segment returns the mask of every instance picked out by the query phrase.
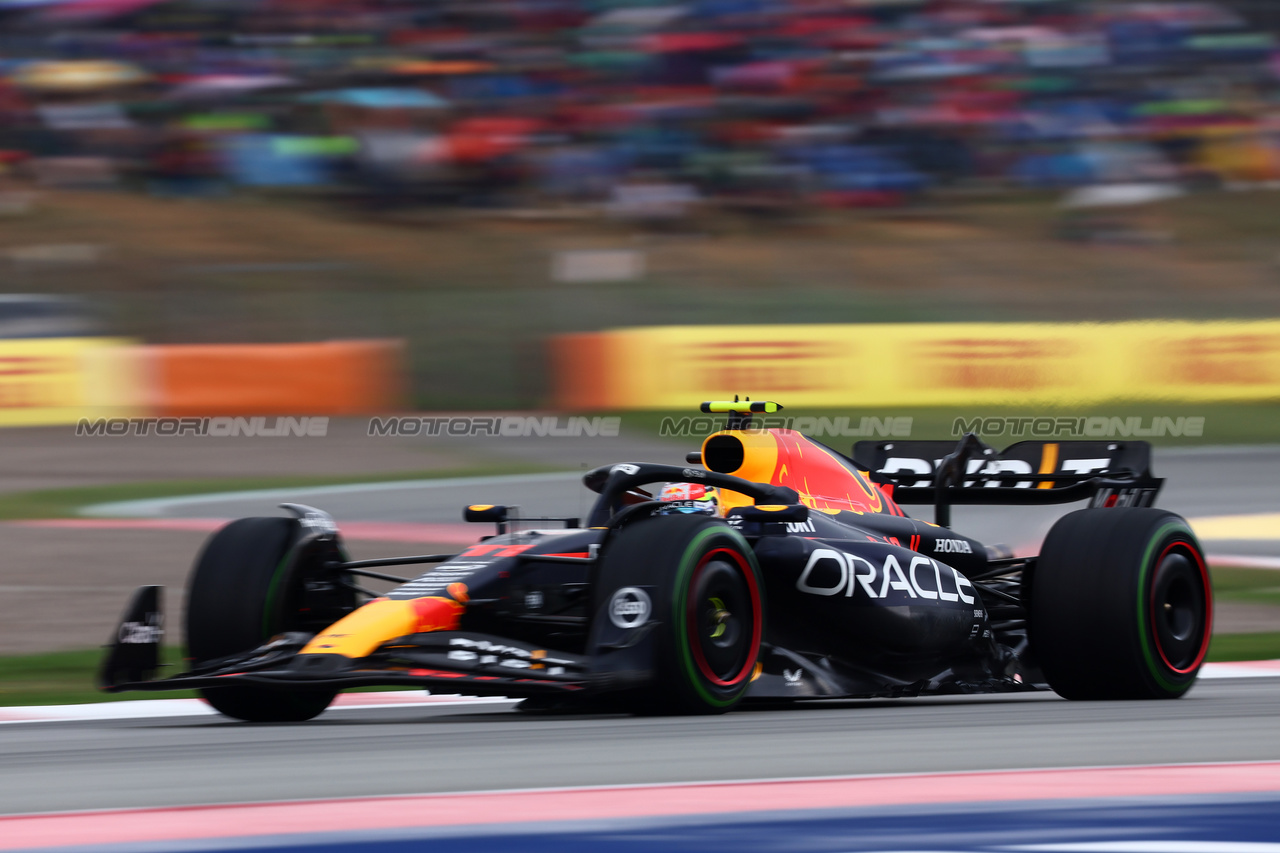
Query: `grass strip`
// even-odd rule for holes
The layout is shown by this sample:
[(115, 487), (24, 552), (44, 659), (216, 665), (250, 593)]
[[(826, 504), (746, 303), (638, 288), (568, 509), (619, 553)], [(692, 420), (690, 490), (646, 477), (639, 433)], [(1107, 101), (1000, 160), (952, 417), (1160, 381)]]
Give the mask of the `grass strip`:
[[(104, 653), (103, 649), (89, 649), (0, 657), (0, 706), (53, 705), (87, 703), (145, 698), (188, 698), (197, 695), (190, 690), (150, 694), (144, 693), (105, 693), (94, 687), (94, 678)], [(177, 647), (165, 647), (161, 661), (169, 666), (161, 670), (162, 676), (182, 671), (182, 653)]]
[(1211, 576), (1216, 600), (1225, 600), (1277, 606), (1277, 626), (1280, 627), (1280, 571), (1263, 569), (1211, 567)]
[(1207, 660), (1213, 662), (1264, 660), (1280, 659), (1280, 632), (1266, 632), (1264, 633), (1229, 634), (1217, 634), (1212, 638)]

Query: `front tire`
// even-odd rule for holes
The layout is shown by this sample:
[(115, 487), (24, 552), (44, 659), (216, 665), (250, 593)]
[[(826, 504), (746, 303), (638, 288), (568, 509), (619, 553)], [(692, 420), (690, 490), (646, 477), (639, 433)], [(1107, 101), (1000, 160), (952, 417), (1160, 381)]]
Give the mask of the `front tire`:
[[(187, 587), (186, 622), (187, 653), (195, 664), (255, 649), (273, 636), (289, 630), (318, 630), (307, 623), (309, 610), (302, 607), (305, 567), (290, 564), (289, 556), (299, 528), (297, 520), (283, 517), (258, 517), (237, 520), (222, 528), (209, 539), (193, 568)], [(296, 689), (237, 685), (202, 689), (198, 691), (218, 712), (236, 719), (255, 722), (298, 722), (316, 717), (330, 705), (338, 691), (324, 688)]]
[(628, 605), (637, 594), (626, 590), (651, 590), (654, 639), (654, 682), (642, 691), (635, 709), (645, 713), (678, 714), (712, 714), (728, 712), (742, 700), (753, 679), (763, 637), (765, 612), (762, 575), (751, 548), (741, 534), (723, 522), (698, 515), (670, 515), (639, 520), (622, 529), (607, 546), (600, 569), (600, 588), (605, 594), (596, 611), (598, 620), (611, 618), (610, 609), (619, 600)]
[(1051, 529), (1030, 579), (1028, 608), (1030, 645), (1051, 687), (1065, 698), (1090, 700), (1178, 698), (1194, 683), (1207, 652), (1212, 629), (1212, 589), (1203, 553), (1187, 522), (1176, 514), (1152, 508), (1083, 509), (1063, 517)]

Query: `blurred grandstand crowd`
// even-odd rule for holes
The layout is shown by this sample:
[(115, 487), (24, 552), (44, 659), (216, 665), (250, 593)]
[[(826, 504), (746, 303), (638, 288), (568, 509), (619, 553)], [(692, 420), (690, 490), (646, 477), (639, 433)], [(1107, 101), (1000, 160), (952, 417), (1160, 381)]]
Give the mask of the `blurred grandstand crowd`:
[(805, 203), (836, 207), (890, 205), (951, 188), (1257, 184), (1280, 180), (1280, 57), (1266, 3), (1130, 2), (1123, 0), (289, 0), (0, 0), (0, 158), (11, 176), (48, 185), (127, 187), (158, 194), (215, 195), (241, 187), (298, 188), (378, 205), (597, 206), (620, 215), (663, 218), (706, 204), (767, 214)]

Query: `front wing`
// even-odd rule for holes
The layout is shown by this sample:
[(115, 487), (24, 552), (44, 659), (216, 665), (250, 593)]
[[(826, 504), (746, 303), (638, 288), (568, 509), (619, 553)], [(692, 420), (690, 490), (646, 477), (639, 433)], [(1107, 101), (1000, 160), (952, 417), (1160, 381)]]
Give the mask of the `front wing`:
[(480, 695), (521, 696), (576, 693), (585, 690), (593, 681), (588, 657), (529, 647), (499, 637), (466, 632), (437, 632), (411, 635), (391, 641), (367, 658), (355, 660), (338, 655), (298, 653), (311, 637), (307, 634), (284, 634), (254, 651), (209, 662), (178, 676), (161, 679), (139, 678), (137, 671), (114, 666), (110, 654), (99, 677), (101, 688), (109, 692), (174, 690), (249, 685), (286, 689), (320, 687), (340, 690), (368, 686), (403, 686)]

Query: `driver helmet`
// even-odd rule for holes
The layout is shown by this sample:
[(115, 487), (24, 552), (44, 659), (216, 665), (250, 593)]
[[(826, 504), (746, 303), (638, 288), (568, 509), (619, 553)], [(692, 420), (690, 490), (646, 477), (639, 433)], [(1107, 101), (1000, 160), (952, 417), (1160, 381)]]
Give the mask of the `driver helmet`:
[(675, 482), (664, 485), (655, 498), (669, 507), (671, 512), (698, 513), (710, 515), (719, 515), (718, 489), (698, 483)]

